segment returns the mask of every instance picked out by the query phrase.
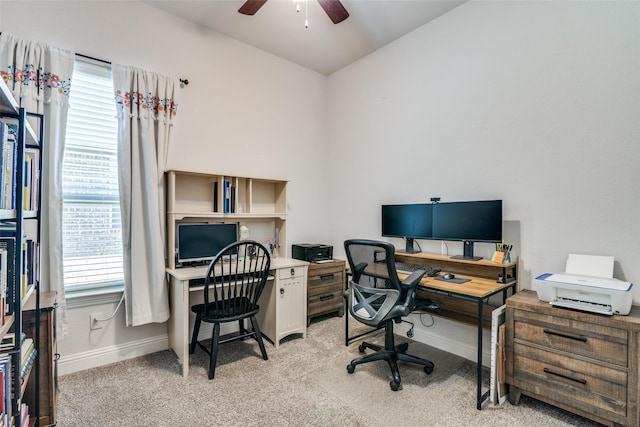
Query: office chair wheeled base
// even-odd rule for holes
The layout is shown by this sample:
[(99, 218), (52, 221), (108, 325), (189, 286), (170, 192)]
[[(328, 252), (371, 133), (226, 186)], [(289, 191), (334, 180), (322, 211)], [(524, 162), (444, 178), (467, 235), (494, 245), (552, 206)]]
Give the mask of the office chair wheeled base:
[(385, 347), (378, 345), (365, 342), (361, 343), (358, 348), (361, 353), (368, 348), (372, 349), (376, 352), (353, 360), (346, 366), (348, 374), (353, 374), (355, 370), (356, 365), (384, 359), (388, 363), (392, 376), (392, 380), (390, 384), (391, 391), (397, 391), (401, 389), (401, 378), (397, 364), (398, 360), (416, 364), (423, 366), (423, 369), (426, 374), (431, 374), (435, 366), (431, 361), (407, 354), (408, 343), (403, 343), (396, 346), (394, 343), (393, 326), (392, 320), (386, 322), (385, 327)]

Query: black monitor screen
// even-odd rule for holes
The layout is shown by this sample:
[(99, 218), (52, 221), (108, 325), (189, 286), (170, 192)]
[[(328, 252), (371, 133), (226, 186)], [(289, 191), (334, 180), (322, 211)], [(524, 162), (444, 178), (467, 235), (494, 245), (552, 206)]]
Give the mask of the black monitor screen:
[(432, 238), (432, 204), (404, 204), (400, 205), (382, 205), (382, 235), (386, 237), (396, 237), (428, 239)]
[(433, 205), (433, 238), (440, 240), (456, 240), (482, 242), (502, 242), (502, 200), (491, 200), (489, 201), (455, 202), (451, 203), (441, 203)]
[(237, 241), (237, 223), (183, 223), (177, 225), (177, 240), (178, 262), (182, 263), (202, 261), (207, 261), (213, 259), (218, 252), (230, 244)]

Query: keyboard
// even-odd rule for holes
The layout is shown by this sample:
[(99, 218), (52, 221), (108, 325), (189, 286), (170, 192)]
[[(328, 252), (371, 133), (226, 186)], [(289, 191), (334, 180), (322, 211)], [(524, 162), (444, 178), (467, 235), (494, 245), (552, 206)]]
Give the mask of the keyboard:
[(410, 274), (417, 270), (425, 270), (426, 274), (424, 275), (431, 277), (435, 276), (439, 274), (441, 270), (440, 268), (436, 268), (420, 265), (406, 263), (396, 262), (395, 265), (397, 271), (403, 273)]

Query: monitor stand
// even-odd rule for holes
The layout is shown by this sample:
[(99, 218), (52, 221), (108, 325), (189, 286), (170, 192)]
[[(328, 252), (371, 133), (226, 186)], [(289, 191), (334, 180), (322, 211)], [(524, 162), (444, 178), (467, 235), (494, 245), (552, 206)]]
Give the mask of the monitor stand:
[(415, 249), (414, 246), (414, 239), (412, 238), (404, 238), (406, 239), (405, 252), (408, 253), (419, 253), (420, 251)]
[(452, 256), (451, 259), (459, 259), (463, 260), (476, 261), (482, 259), (482, 257), (478, 257), (473, 255), (474, 251), (474, 243), (469, 241), (463, 241), (463, 255)]

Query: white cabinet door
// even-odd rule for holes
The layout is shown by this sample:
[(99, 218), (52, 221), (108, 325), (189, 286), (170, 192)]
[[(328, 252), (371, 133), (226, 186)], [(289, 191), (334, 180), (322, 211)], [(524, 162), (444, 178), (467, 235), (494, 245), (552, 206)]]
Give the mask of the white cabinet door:
[(306, 267), (293, 267), (278, 270), (276, 285), (277, 299), (277, 318), (278, 340), (294, 333), (301, 333), (306, 337), (306, 277), (305, 273)]

